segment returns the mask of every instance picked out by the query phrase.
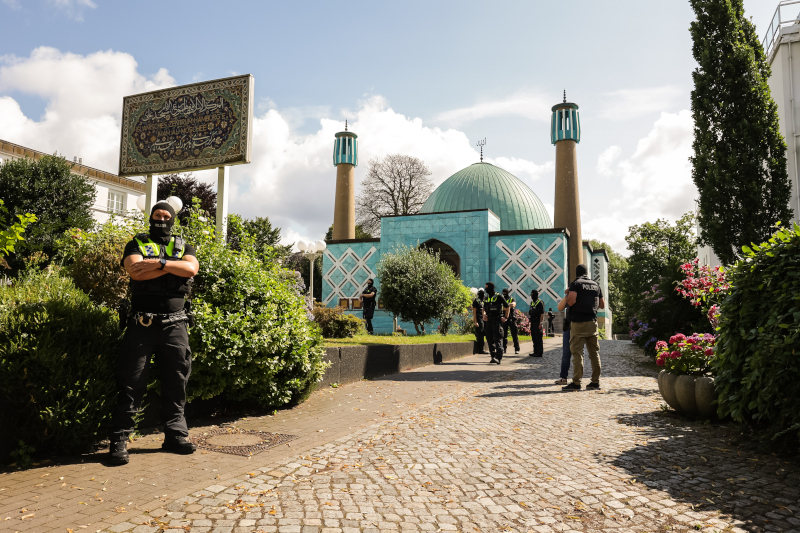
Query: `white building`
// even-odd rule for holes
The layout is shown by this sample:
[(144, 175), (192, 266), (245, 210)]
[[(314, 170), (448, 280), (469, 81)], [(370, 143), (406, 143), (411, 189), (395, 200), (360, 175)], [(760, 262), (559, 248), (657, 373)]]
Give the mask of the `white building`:
[[(135, 209), (138, 198), (145, 195), (145, 185), (141, 182), (119, 176), (83, 165), (81, 159), (72, 163), (72, 173), (84, 176), (94, 185), (96, 190), (95, 203), (92, 207), (93, 217), (99, 224), (107, 221), (111, 213), (121, 213)], [(18, 145), (0, 139), (0, 165), (6, 160), (27, 157), (37, 160), (48, 154)]]
[[(766, 32), (762, 44), (772, 73), (768, 81), (772, 97), (778, 108), (780, 130), (787, 144), (787, 170), (791, 186), (791, 196), (789, 205), (793, 212), (793, 222), (800, 223), (800, 149), (799, 143), (800, 131), (800, 105), (797, 100), (800, 95), (800, 0), (783, 0), (778, 5), (774, 16)], [(699, 263), (719, 267), (720, 261), (709, 246), (698, 247)], [(794, 57), (798, 57), (798, 65), (794, 66)]]

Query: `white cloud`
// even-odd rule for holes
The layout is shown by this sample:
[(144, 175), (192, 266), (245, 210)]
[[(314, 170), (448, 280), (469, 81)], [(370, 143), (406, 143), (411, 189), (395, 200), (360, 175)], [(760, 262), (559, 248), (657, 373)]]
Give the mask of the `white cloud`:
[(645, 115), (659, 113), (685, 105), (684, 99), (689, 97), (687, 91), (675, 86), (666, 86), (636, 89), (624, 89), (605, 93), (601, 99), (603, 105), (598, 117), (614, 120), (628, 120), (640, 118)]
[(98, 6), (91, 0), (48, 0), (48, 4), (57, 9), (65, 13), (69, 17), (77, 21), (83, 21), (83, 10), (86, 8), (94, 9)]
[(489, 117), (508, 116), (519, 116), (535, 120), (549, 120), (551, 104), (548, 98), (543, 95), (535, 93), (517, 93), (503, 99), (481, 102), (469, 107), (459, 108), (438, 114), (435, 119), (446, 123), (459, 124)]
[(613, 174), (612, 165), (619, 157), (621, 154), (621, 148), (618, 146), (611, 146), (602, 152), (598, 159), (596, 169), (599, 174), (605, 176), (609, 176)]
[(639, 140), (636, 150), (629, 159), (618, 160), (612, 147), (603, 152), (598, 161), (598, 172), (602, 166), (606, 175), (617, 177), (616, 184), (610, 185), (617, 188), (616, 198), (603, 207), (603, 211), (581, 216), (583, 239), (595, 238), (609, 243), (616, 251), (627, 253), (624, 239), (629, 226), (661, 218), (674, 221), (687, 212), (694, 210), (694, 202), (697, 192), (692, 180), (689, 158), (692, 153), (693, 123), (690, 111), (684, 110), (677, 113), (662, 113), (647, 136)]
[[(280, 108), (265, 95), (261, 95), (253, 126), (252, 164), (232, 167), (230, 210), (246, 217), (267, 216), (282, 232), (284, 243), (322, 238), (332, 221), (336, 172), (332, 162), (334, 134), (344, 128), (344, 116), (349, 119), (350, 130), (358, 133), (360, 166), (356, 170), (357, 183), (363, 179), (370, 159), (399, 152), (420, 158), (431, 170), (436, 186), (457, 171), (479, 160), (479, 155), (463, 131), (426, 126), (420, 118), (408, 117), (393, 110), (382, 96), (367, 96), (354, 109), (333, 111), (326, 107)], [(120, 116), (123, 96), (176, 85), (165, 68), (150, 76), (140, 75), (133, 57), (125, 53), (106, 51), (83, 56), (43, 47), (33, 51), (29, 57), (0, 56), (0, 138), (48, 153), (58, 150), (70, 159), (77, 154), (88, 165), (112, 172), (118, 171)], [(523, 159), (499, 157), (491, 161), (531, 183), (553, 173), (553, 161), (538, 164)], [(12, 91), (40, 97), (47, 103), (43, 117), (26, 117), (18, 103), (7, 94)], [(310, 134), (301, 134), (296, 124), (314, 117), (320, 126)], [(195, 172), (197, 178), (210, 183), (216, 183), (216, 171)]]

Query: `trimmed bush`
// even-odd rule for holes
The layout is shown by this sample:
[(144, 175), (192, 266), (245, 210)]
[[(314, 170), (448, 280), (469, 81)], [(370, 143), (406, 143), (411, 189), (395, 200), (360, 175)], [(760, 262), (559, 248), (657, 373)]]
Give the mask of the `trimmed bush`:
[[(87, 295), (56, 270), (28, 273), (11, 286), (0, 286), (0, 403), (4, 406), (0, 413), (0, 422), (16, 448), (33, 447), (37, 453), (50, 451), (67, 452), (80, 452), (104, 437), (117, 396), (114, 366), (121, 336), (116, 314), (91, 302)], [(17, 453), (18, 458), (28, 455)]]
[(324, 306), (316, 302), (313, 312), (314, 322), (320, 327), (323, 337), (328, 338), (349, 338), (354, 336), (364, 329), (363, 320), (354, 315), (344, 314), (344, 308), (338, 306), (330, 308)]
[(750, 424), (757, 428), (756, 434), (768, 441), (785, 441), (796, 446), (800, 441), (800, 321), (800, 227), (796, 223), (792, 229), (780, 229), (765, 243), (743, 248), (745, 258), (726, 272), (732, 289), (721, 303), (716, 356), (713, 366), (716, 376), (716, 388), (718, 395), (718, 413), (721, 417), (730, 416), (736, 421)]
[(216, 241), (213, 224), (201, 219), (198, 211), (192, 211), (186, 231), (186, 240), (197, 248), (197, 258), (201, 266), (193, 288), (193, 304), (196, 315), (196, 326), (190, 330), (190, 344), (193, 354), (193, 366), (187, 392), (189, 399), (208, 399), (220, 396), (229, 400), (250, 402), (261, 407), (278, 407), (304, 399), (324, 373), (322, 338), (318, 330), (306, 316), (305, 301), (296, 288), (295, 274), (272, 263), (264, 263), (244, 245), (236, 252)]

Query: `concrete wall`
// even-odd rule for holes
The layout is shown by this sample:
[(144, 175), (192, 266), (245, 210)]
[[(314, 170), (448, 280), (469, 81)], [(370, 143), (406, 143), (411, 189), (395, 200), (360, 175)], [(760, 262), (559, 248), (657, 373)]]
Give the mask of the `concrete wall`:
[(323, 377), (321, 385), (343, 384), (356, 382), (366, 378), (371, 379), (393, 374), (432, 364), (436, 364), (460, 358), (474, 353), (474, 343), (470, 342), (422, 344), (412, 345), (387, 345), (347, 346), (326, 348), (325, 361), (331, 363)]

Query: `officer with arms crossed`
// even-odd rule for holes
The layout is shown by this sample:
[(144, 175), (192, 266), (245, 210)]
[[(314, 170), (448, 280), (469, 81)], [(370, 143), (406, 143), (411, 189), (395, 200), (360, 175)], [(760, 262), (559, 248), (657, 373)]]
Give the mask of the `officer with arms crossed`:
[(479, 289), (477, 292), (477, 296), (473, 301), (472, 305), (475, 328), (475, 332), (477, 347), (477, 352), (481, 354), (487, 354), (490, 353), (484, 350), (484, 340), (486, 339), (486, 335), (484, 317), (484, 305), (485, 293), (483, 289)]
[(155, 354), (160, 372), (162, 412), (165, 436), (162, 449), (181, 454), (192, 454), (196, 448), (188, 439), (188, 430), (184, 414), (186, 399), (186, 384), (191, 372), (191, 354), (188, 344), (188, 323), (192, 317), (186, 313), (187, 303), (185, 299), (190, 290), (191, 279), (199, 270), (194, 247), (171, 235), (175, 219), (175, 210), (167, 202), (159, 202), (152, 208), (149, 233), (136, 235), (125, 247), (122, 263), (131, 277), (132, 302), (130, 312), (123, 303), (120, 310), (122, 327), (127, 327), (117, 365), (119, 392), (117, 405), (113, 415), (110, 451), (110, 462), (118, 465), (128, 463), (127, 440), (134, 428), (134, 417), (138, 411), (148, 382), (148, 367), (151, 356)]
[(367, 286), (362, 293), (361, 297), (363, 304), (363, 319), (365, 320), (367, 332), (371, 335), (373, 334), (372, 318), (373, 318), (376, 305), (376, 299), (377, 291), (374, 285), (374, 280), (370, 278), (367, 281)]
[(503, 336), (503, 324), (508, 319), (509, 311), (509, 305), (503, 297), (495, 292), (495, 287), (493, 282), (488, 282), (485, 284), (486, 296), (484, 303), (484, 319), (486, 326), (486, 332), (489, 349), (492, 358), (490, 363), (500, 364), (503, 354), (502, 342)]
[(581, 381), (583, 374), (583, 353), (585, 345), (589, 353), (592, 367), (591, 383), (586, 386), (587, 390), (596, 390), (600, 388), (599, 381), (601, 370), (601, 364), (599, 356), (598, 330), (596, 316), (598, 308), (603, 309), (605, 305), (601, 289), (597, 283), (588, 277), (588, 271), (586, 265), (580, 264), (576, 268), (577, 277), (569, 287), (569, 292), (566, 298), (571, 322), (570, 333), (570, 349), (573, 365), (573, 382), (561, 389), (565, 391), (575, 391), (581, 389)]
[(504, 323), (503, 336), (503, 352), (506, 353), (508, 342), (508, 334), (510, 330), (516, 355), (519, 353), (520, 349), (517, 326), (514, 317), (516, 309), (516, 303), (512, 296), (510, 296), (509, 289), (505, 288), (502, 292), (502, 294), (509, 306), (509, 319)]

